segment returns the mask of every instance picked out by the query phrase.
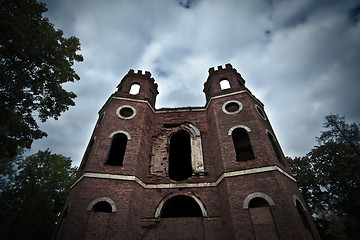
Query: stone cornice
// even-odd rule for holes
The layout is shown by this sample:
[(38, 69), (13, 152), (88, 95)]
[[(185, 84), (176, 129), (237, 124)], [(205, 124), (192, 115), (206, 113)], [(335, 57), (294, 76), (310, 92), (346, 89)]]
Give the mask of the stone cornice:
[(266, 166), (268, 167), (263, 167), (243, 170), (227, 172), (223, 173), (215, 182), (188, 183), (170, 183), (148, 184), (143, 182), (142, 180), (135, 176), (129, 175), (110, 174), (98, 173), (87, 172), (82, 175), (71, 187), (72, 188), (76, 186), (79, 182), (85, 178), (91, 178), (106, 179), (126, 181), (133, 181), (135, 182), (144, 188), (149, 189), (161, 189), (184, 188), (196, 188), (211, 187), (215, 187), (219, 185), (221, 181), (227, 178), (241, 176), (245, 175), (262, 173), (266, 172), (277, 171), (284, 175), (293, 181), (296, 182), (295, 178), (281, 168), (277, 166)]

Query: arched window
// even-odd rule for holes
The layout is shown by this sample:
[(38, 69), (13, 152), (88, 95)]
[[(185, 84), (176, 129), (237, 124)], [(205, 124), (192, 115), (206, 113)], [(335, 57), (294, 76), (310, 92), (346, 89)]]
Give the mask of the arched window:
[(254, 197), (256, 198), (251, 199), (249, 203), (249, 208), (254, 208), (265, 207), (269, 207), (269, 203), (263, 198), (259, 197)]
[(310, 227), (306, 217), (305, 210), (304, 210), (302, 205), (299, 200), (295, 200), (295, 204), (298, 212), (305, 228), (310, 231)]
[(123, 166), (123, 161), (125, 153), (127, 142), (127, 137), (126, 135), (122, 133), (118, 133), (113, 136), (113, 138), (109, 154), (108, 153), (108, 157), (106, 161), (106, 164), (114, 166)]
[(112, 208), (111, 204), (106, 201), (100, 201), (98, 202), (93, 206), (91, 210), (95, 211), (96, 212), (103, 212), (110, 213), (112, 212)]
[(194, 199), (190, 197), (181, 195), (182, 196), (176, 196), (170, 199), (165, 203), (161, 213), (161, 218), (170, 218), (189, 217), (203, 217), (202, 212), (200, 207)]
[(140, 90), (140, 85), (137, 83), (135, 83), (131, 85), (129, 93), (132, 95), (136, 95), (139, 94)]
[(191, 150), (190, 135), (184, 130), (180, 130), (172, 135), (170, 141), (169, 165), (169, 178), (176, 181), (180, 181), (188, 178), (192, 175), (191, 154)]
[(249, 211), (254, 232), (256, 240), (257, 239), (279, 239), (278, 231), (277, 231), (276, 227), (269, 202), (265, 199), (261, 197), (255, 197), (250, 200), (249, 205)]
[(255, 158), (253, 151), (248, 134), (247, 130), (243, 128), (236, 128), (236, 129), (232, 131), (232, 137), (235, 150), (236, 154), (236, 160), (239, 161), (244, 161), (251, 160)]
[(225, 79), (222, 79), (220, 82), (220, 89), (222, 90), (229, 89), (230, 88), (230, 84), (229, 80)]
[(282, 159), (281, 155), (280, 150), (277, 143), (276, 142), (275, 138), (273, 136), (270, 131), (267, 131), (267, 134), (273, 148), (277, 158), (279, 161), (283, 162)]

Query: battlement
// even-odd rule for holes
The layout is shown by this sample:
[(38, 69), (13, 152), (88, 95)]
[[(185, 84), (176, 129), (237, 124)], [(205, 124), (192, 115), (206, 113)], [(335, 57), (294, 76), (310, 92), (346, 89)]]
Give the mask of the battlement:
[(124, 77), (129, 76), (137, 78), (147, 79), (151, 80), (152, 83), (156, 82), (155, 81), (153, 77), (150, 77), (153, 75), (148, 71), (143, 72), (142, 70), (137, 70), (137, 72), (134, 71), (134, 69), (130, 69), (128, 72), (128, 74)]
[(237, 74), (237, 70), (234, 68), (233, 67), (230, 63), (226, 64), (225, 63), (225, 67), (224, 69), (222, 65), (220, 65), (216, 68), (218, 69), (216, 71), (214, 67), (209, 68), (209, 74), (213, 74), (213, 73), (226, 71), (230, 70), (234, 70)]

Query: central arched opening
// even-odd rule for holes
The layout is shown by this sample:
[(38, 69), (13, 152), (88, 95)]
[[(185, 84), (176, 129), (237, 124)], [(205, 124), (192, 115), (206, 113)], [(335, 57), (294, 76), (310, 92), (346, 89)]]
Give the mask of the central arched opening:
[(182, 130), (174, 134), (173, 134), (170, 140), (169, 166), (169, 178), (176, 181), (180, 181), (188, 178), (192, 176), (191, 155), (191, 148), (190, 135), (186, 131)]
[(115, 135), (114, 134), (108, 157), (106, 163), (107, 165), (118, 166), (123, 166), (123, 161), (126, 149), (127, 141), (127, 137), (125, 134), (119, 133)]
[(248, 134), (247, 130), (246, 130), (242, 128), (236, 128), (232, 133), (232, 137), (235, 149), (236, 155), (236, 160), (239, 161), (244, 161), (251, 160), (255, 158), (253, 151)]
[(163, 209), (161, 213), (161, 218), (171, 218), (192, 217), (203, 217), (202, 212), (200, 207), (194, 199), (190, 197), (181, 195), (182, 196), (176, 196), (168, 200), (164, 205)]

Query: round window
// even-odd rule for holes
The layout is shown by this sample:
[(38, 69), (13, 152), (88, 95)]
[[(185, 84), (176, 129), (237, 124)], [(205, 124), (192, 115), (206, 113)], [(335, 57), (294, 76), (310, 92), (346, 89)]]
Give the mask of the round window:
[(257, 105), (255, 105), (256, 110), (261, 117), (265, 120), (266, 120), (266, 116), (262, 109)]
[(136, 115), (136, 111), (134, 107), (128, 105), (124, 105), (124, 106), (119, 107), (116, 112), (117, 116), (122, 119), (131, 119)]
[(223, 112), (230, 115), (235, 114), (241, 111), (242, 109), (242, 104), (238, 101), (234, 100), (230, 100), (230, 101), (225, 102), (222, 107)]

